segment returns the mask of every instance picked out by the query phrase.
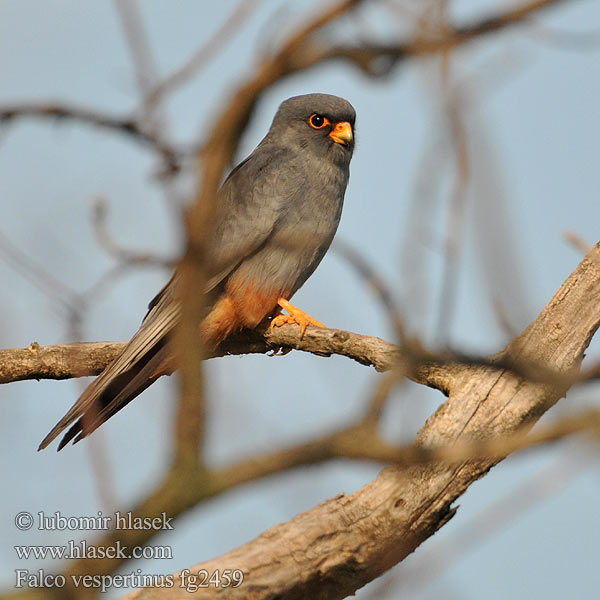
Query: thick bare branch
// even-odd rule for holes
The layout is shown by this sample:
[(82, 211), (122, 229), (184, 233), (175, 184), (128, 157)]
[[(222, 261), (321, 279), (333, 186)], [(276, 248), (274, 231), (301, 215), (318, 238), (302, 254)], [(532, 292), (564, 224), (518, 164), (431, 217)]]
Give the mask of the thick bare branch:
[[(491, 458), (482, 456), (477, 460), (460, 460), (452, 465), (436, 463), (384, 469), (377, 479), (350, 496), (340, 495), (266, 532), (251, 542), (221, 557), (195, 566), (191, 571), (238, 568), (244, 571), (244, 585), (235, 589), (199, 589), (194, 597), (242, 598), (249, 600), (264, 598), (343, 598), (401, 560), (448, 521), (455, 513), (452, 504), (465, 490), (507, 454), (511, 448), (505, 448)], [(509, 372), (482, 366), (467, 366), (452, 378), (449, 398), (427, 422), (418, 435), (417, 446), (429, 451), (437, 447), (488, 439), (524, 432), (567, 391), (565, 387), (525, 381)], [(600, 247), (599, 243), (561, 287), (536, 320), (506, 348), (503, 354), (514, 361), (523, 360), (560, 373), (571, 373), (579, 367), (585, 349), (600, 324)], [(126, 597), (133, 599), (189, 598), (177, 573), (174, 587), (169, 589), (141, 589)]]
[(89, 375), (97, 375), (109, 364), (114, 360), (125, 346), (125, 342), (105, 342), (65, 344), (46, 346), (40, 346), (37, 342), (33, 342), (26, 348), (20, 348), (0, 350), (0, 383), (6, 383), (34, 379), (66, 379)]
[[(398, 347), (379, 338), (334, 329), (308, 328), (303, 338), (299, 339), (299, 328), (295, 325), (286, 325), (272, 330), (266, 325), (259, 331), (242, 333), (226, 342), (212, 357), (253, 353), (265, 353), (284, 346), (323, 356), (337, 354), (351, 358), (362, 364), (371, 365), (382, 372), (390, 369), (400, 356)], [(125, 346), (125, 342), (92, 342), (46, 346), (35, 343), (26, 348), (0, 350), (0, 383), (32, 379), (61, 379), (98, 374), (112, 361)]]
[[(471, 462), (463, 453), (452, 466), (432, 464), (386, 469), (377, 480), (350, 497), (339, 496), (281, 526), (276, 527), (249, 544), (200, 567), (240, 567), (245, 571), (245, 584), (237, 590), (200, 589), (198, 595), (220, 592), (221, 597), (342, 598), (403, 558), (455, 514), (450, 504), (474, 481), (511, 450), (505, 448), (489, 458)], [(434, 448), (454, 442), (473, 444), (472, 439), (484, 439), (526, 428), (563, 393), (568, 384), (526, 382), (515, 374), (520, 365), (541, 365), (540, 372), (557, 371), (570, 377), (598, 323), (597, 315), (585, 323), (562, 302), (580, 303), (576, 311), (598, 312), (598, 272), (594, 284), (584, 272), (585, 284), (578, 280), (560, 290), (562, 294), (550, 312), (550, 320), (528, 330), (501, 354), (496, 364), (424, 362), (421, 353), (411, 349), (408, 363), (398, 366), (399, 371), (450, 394), (450, 400), (429, 420), (419, 435), (417, 451), (432, 456)], [(279, 51), (258, 66), (256, 74), (240, 88), (222, 114), (207, 142), (202, 176), (203, 187), (189, 221), (188, 265), (183, 268), (191, 292), (202, 279), (202, 235), (210, 220), (213, 200), (223, 171), (231, 161), (241, 133), (262, 93), (278, 80), (327, 60), (346, 60), (370, 75), (385, 76), (406, 57), (443, 51), (525, 19), (530, 14), (560, 0), (539, 0), (467, 27), (450, 28), (445, 36), (393, 45), (363, 45), (359, 47), (329, 47), (317, 36), (323, 27), (360, 3), (356, 0), (344, 0), (294, 35)], [(338, 353), (386, 371), (407, 355), (382, 340), (334, 330), (309, 330), (302, 341), (293, 326), (232, 340), (222, 352), (263, 352), (279, 344), (320, 354)], [(136, 508), (136, 515), (150, 515), (166, 510), (177, 515), (195, 505), (204, 497), (199, 491), (209, 484), (208, 471), (193, 461), (177, 461), (154, 493)], [(266, 457), (259, 464), (265, 473), (330, 456), (334, 452), (349, 456), (358, 441), (365, 442), (363, 454), (371, 453), (393, 463), (388, 447), (376, 445), (373, 430), (363, 427), (341, 431), (325, 439), (322, 446), (302, 447), (303, 457), (292, 452)], [(53, 351), (63, 360), (72, 350), (31, 346), (19, 357), (30, 364), (28, 373), (51, 373)], [(58, 111), (53, 117), (74, 118), (118, 129), (161, 149), (148, 133), (99, 119)], [(184, 312), (186, 322), (194, 322), (202, 302), (183, 285), (183, 300), (190, 303)], [(79, 358), (70, 375), (56, 368), (60, 378), (101, 370), (99, 363)], [(180, 587), (172, 590), (140, 590), (133, 597), (190, 597)], [(197, 351), (189, 354), (190, 391), (202, 382)], [(247, 461), (228, 481), (241, 481), (251, 473), (261, 476)], [(564, 311), (572, 322), (580, 325), (570, 339), (564, 328), (571, 323), (557, 318)], [(108, 349), (95, 348), (108, 363), (122, 345)], [(552, 351), (540, 356), (534, 348), (551, 340)], [(194, 348), (193, 334), (181, 339), (180, 349)], [(73, 571), (89, 574), (93, 567), (89, 563), (72, 566)], [(579, 285), (587, 285), (580, 298), (572, 293)], [(114, 566), (97, 566), (97, 572), (113, 572)], [(0, 121), (15, 118), (10, 113), (0, 112)], [(353, 444), (340, 450), (345, 440)]]
[[(409, 53), (418, 54), (446, 50), (521, 20), (532, 13), (559, 0), (536, 0), (521, 7), (467, 27), (451, 29), (445, 44), (439, 44), (437, 38), (424, 45), (420, 41), (391, 47), (365, 48), (336, 49), (322, 44), (319, 35), (326, 27), (360, 5), (362, 0), (341, 0), (328, 7), (314, 19), (291, 35), (272, 56), (268, 56), (258, 66), (255, 73), (231, 96), (214, 125), (201, 154), (201, 186), (186, 219), (186, 251), (179, 266), (182, 319), (174, 337), (174, 347), (181, 374), (181, 402), (193, 403), (202, 389), (201, 359), (204, 355), (193, 326), (201, 320), (204, 299), (194, 291), (203, 287), (205, 245), (211, 225), (217, 192), (225, 169), (231, 162), (243, 132), (260, 97), (274, 83), (317, 64), (332, 59), (347, 59), (371, 74), (384, 75)], [(388, 66), (380, 70), (382, 60)]]
[[(502, 353), (486, 358), (448, 352), (434, 353), (424, 351), (418, 345), (402, 347), (380, 338), (336, 329), (309, 327), (301, 339), (298, 325), (286, 325), (271, 329), (267, 323), (252, 331), (243, 331), (233, 335), (216, 350), (204, 358), (212, 358), (248, 354), (263, 354), (274, 352), (279, 348), (289, 348), (323, 357), (337, 355), (346, 357), (383, 373), (395, 369), (413, 381), (438, 389), (447, 394), (455, 377), (472, 367), (485, 367), (499, 372), (507, 371), (533, 382), (561, 385), (566, 385), (600, 378), (600, 366), (592, 365), (579, 374), (558, 374), (541, 365), (530, 364), (524, 360), (517, 361), (509, 355)], [(42, 346), (35, 341), (26, 348), (0, 349), (0, 384), (33, 379), (66, 379), (100, 374), (125, 347), (126, 342), (107, 342), (85, 342)]]
[[(392, 564), (389, 557), (399, 560), (452, 516), (451, 502), (473, 482), (510, 451), (549, 441), (580, 430), (597, 428), (598, 414), (569, 419), (554, 428), (525, 436), (535, 419), (564, 393), (568, 379), (539, 383), (525, 381), (500, 365), (501, 359), (516, 364), (522, 360), (571, 376), (577, 368), (586, 347), (600, 321), (600, 248), (599, 244), (563, 285), (535, 322), (492, 361), (467, 364), (434, 364), (432, 372), (425, 369), (419, 373), (424, 383), (443, 381), (451, 397), (422, 428), (416, 445), (398, 449), (384, 443), (378, 436), (370, 408), (361, 422), (312, 442), (257, 457), (214, 471), (184, 462), (176, 463), (155, 492), (134, 510), (134, 514), (147, 515), (165, 509), (165, 495), (174, 500), (169, 505), (169, 514), (177, 515), (209, 496), (214, 496), (234, 486), (287, 468), (343, 456), (412, 466), (386, 469), (378, 479), (352, 496), (335, 498), (222, 558), (200, 566), (207, 569), (233, 564), (245, 570), (247, 582), (259, 582), (256, 594), (244, 585), (242, 598), (262, 598), (260, 590), (275, 590), (284, 597), (302, 597), (302, 593), (315, 594), (315, 575), (320, 570), (329, 591), (321, 597), (342, 597), (349, 589), (334, 594), (331, 586), (342, 585), (338, 573), (348, 568), (354, 576), (343, 581), (357, 587)], [(262, 331), (262, 338), (255, 337), (250, 350), (263, 351), (272, 343), (348, 355), (351, 347), (359, 360), (374, 363), (384, 370), (394, 366), (400, 354), (397, 347), (382, 340), (334, 330), (308, 329), (304, 340), (299, 340), (295, 326)], [(12, 360), (22, 360), (43, 377), (45, 368), (58, 377), (97, 372), (124, 345), (99, 343), (46, 347), (35, 346), (12, 352)], [(271, 552), (283, 566), (284, 575), (291, 576), (284, 564), (296, 560), (294, 548), (305, 559), (306, 576), (288, 580), (266, 561), (264, 569), (253, 562), (256, 552), (268, 557)], [(52, 365), (66, 356), (80, 367), (78, 373), (61, 371)], [(159, 591), (141, 590), (136, 597), (179, 597), (175, 595), (155, 596)], [(307, 555), (325, 557), (325, 571)], [(302, 533), (302, 548), (289, 542)], [(139, 545), (148, 539), (127, 539), (122, 542)], [(76, 573), (90, 565), (75, 565), (70, 572)], [(175, 493), (184, 484), (185, 494)], [(476, 462), (469, 460), (473, 455), (480, 457)]]

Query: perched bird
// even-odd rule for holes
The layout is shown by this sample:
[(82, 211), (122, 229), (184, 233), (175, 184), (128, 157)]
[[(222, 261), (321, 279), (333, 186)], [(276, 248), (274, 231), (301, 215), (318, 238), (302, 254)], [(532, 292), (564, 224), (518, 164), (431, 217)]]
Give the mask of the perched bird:
[[(307, 324), (322, 325), (288, 302), (314, 271), (329, 248), (339, 223), (354, 145), (355, 110), (346, 100), (332, 95), (309, 94), (290, 98), (281, 104), (267, 134), (254, 151), (231, 172), (219, 191), (211, 236), (207, 248), (206, 312), (200, 326), (203, 343), (212, 349), (238, 329), (255, 327), (267, 317), (272, 317), (271, 326), (289, 322), (297, 322), (303, 331)], [(172, 279), (152, 301), (140, 327), (123, 351), (86, 389), (73, 406), (41, 442), (39, 449), (45, 448), (70, 425), (59, 445), (59, 450), (72, 440), (77, 442), (100, 426), (161, 376), (173, 372), (167, 342), (178, 322), (181, 313), (176, 291), (178, 276), (176, 272)], [(290, 315), (280, 314), (283, 307)]]

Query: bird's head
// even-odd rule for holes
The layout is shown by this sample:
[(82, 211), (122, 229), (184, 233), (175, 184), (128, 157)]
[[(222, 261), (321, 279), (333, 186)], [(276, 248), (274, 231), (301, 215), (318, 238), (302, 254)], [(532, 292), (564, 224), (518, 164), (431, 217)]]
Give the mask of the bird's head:
[(267, 137), (272, 142), (291, 148), (302, 149), (322, 158), (328, 158), (341, 165), (347, 165), (352, 155), (355, 141), (355, 111), (351, 104), (343, 98), (326, 94), (308, 94), (289, 98), (281, 104), (275, 116)]

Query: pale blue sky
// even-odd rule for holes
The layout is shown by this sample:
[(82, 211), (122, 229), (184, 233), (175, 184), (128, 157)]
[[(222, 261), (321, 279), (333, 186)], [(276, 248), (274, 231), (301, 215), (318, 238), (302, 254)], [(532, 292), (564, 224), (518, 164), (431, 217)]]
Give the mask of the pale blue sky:
[[(452, 85), (472, 102), (464, 114), (471, 164), (455, 312), (448, 325), (453, 348), (494, 353), (507, 341), (490, 302), (493, 295), (517, 329), (534, 317), (582, 257), (562, 239), (566, 229), (595, 244), (600, 228), (600, 117), (600, 44), (583, 47), (548, 32), (591, 31), (600, 24), (599, 4), (584, 0), (566, 2), (535, 20), (544, 27), (506, 31), (459, 50), (452, 59)], [(408, 61), (386, 81), (371, 81), (346, 65), (331, 64), (280, 82), (264, 96), (242, 141), (240, 159), (263, 137), (278, 104), (290, 95), (318, 91), (342, 95), (356, 106), (358, 138), (339, 236), (359, 248), (396, 289), (410, 323), (430, 344), (437, 342), (442, 246), (454, 167), (441, 99), (437, 61)], [(600, 526), (596, 507), (600, 481), (593, 455), (566, 444), (503, 462), (461, 499), (457, 517), (389, 576), (399, 582), (442, 542), (452, 546), (443, 556), (460, 556), (442, 575), (427, 565), (427, 584), (411, 590), (410, 598), (562, 599), (591, 597), (600, 584), (597, 566)], [(124, 245), (174, 256), (178, 247), (177, 232), (151, 174), (154, 162), (145, 149), (125, 138), (79, 125), (24, 120), (0, 131), (0, 232), (71, 290), (86, 291), (113, 263), (93, 237), (91, 202), (98, 194), (108, 199), (110, 232)], [(19, 532), (12, 521), (21, 509), (90, 516), (104, 508), (97, 492), (89, 455), (100, 447), (107, 453), (120, 509), (133, 503), (150, 488), (168, 460), (173, 381), (163, 379), (85, 442), (61, 452), (35, 452), (39, 441), (73, 403), (82, 381), (13, 383), (0, 389), (3, 409), (0, 444), (3, 481), (0, 558), (2, 585), (11, 586), (16, 568), (37, 569), (41, 564), (16, 559), (13, 544), (57, 544), (73, 536), (67, 532)], [(310, 438), (359, 416), (378, 374), (342, 358), (323, 359), (294, 352), (279, 360), (261, 356), (214, 360), (207, 364), (210, 390), (208, 456), (217, 463)], [(114, 3), (71, 0), (0, 2), (0, 104), (56, 98), (121, 114), (136, 107), (138, 96)], [(380, 467), (340, 461), (297, 471), (237, 489), (186, 514), (175, 523), (175, 531), (152, 542), (173, 546), (174, 560), (127, 564), (125, 571), (169, 573), (230, 550), (338, 492), (351, 492), (375, 477)], [(323, 3), (264, 0), (244, 27), (194, 81), (177, 92), (167, 106), (175, 139), (189, 142), (208, 130), (223, 101), (299, 15), (311, 16)], [(330, 326), (389, 338), (393, 336), (376, 300), (341, 259), (331, 253), (295, 298), (298, 304)], [(162, 75), (181, 64), (221, 23), (236, 2), (144, 1), (142, 13)], [(1, 301), (0, 347), (68, 342), (64, 310), (24, 278), (0, 254)], [(169, 273), (145, 269), (117, 281), (86, 314), (82, 329), (87, 340), (124, 340), (137, 328), (146, 306)], [(406, 441), (443, 400), (439, 393), (406, 384), (394, 394), (385, 413), (385, 431), (391, 441)], [(466, 552), (459, 542), (480, 512), (499, 520), (532, 491), (518, 493), (528, 481), (537, 490), (564, 483)], [(389, 12), (364, 10), (364, 19), (348, 23), (337, 33), (352, 38), (359, 23), (372, 35), (408, 30), (407, 22), (395, 23)], [(506, 2), (465, 1), (454, 4), (453, 13), (465, 19), (507, 6)], [(597, 401), (597, 387), (571, 394), (548, 417)], [(420, 206), (428, 217), (415, 223), (413, 205)], [(378, 598), (398, 598), (393, 586)], [(301, 384), (287, 385), (300, 369)], [(498, 509), (492, 503), (515, 491)], [(595, 342), (589, 356), (600, 356)]]

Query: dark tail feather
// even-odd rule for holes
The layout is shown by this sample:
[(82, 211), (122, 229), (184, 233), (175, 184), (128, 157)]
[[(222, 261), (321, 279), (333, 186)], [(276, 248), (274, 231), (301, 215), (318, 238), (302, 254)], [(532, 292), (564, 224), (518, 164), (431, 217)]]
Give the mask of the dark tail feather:
[(172, 373), (170, 354), (166, 345), (162, 345), (150, 359), (137, 370), (124, 373), (115, 379), (115, 389), (117, 393), (114, 397), (105, 399), (104, 395), (100, 400), (101, 404), (94, 410), (90, 410), (79, 418), (71, 427), (63, 437), (57, 449), (59, 451), (72, 440), (74, 444), (80, 441), (94, 431), (134, 399), (163, 375), (168, 375)]
[(67, 413), (55, 426), (42, 441), (38, 450), (45, 448), (61, 433), (71, 425), (57, 449), (59, 450), (72, 440), (78, 441), (93, 431), (132, 400), (162, 375), (169, 374), (173, 371), (168, 349), (168, 337), (178, 321), (180, 308), (171, 296), (170, 289), (167, 285), (153, 303), (140, 328), (122, 352), (87, 388)]
[(45, 448), (65, 429), (72, 425), (62, 439), (57, 449), (60, 450), (72, 440), (76, 443), (91, 433), (116, 413), (123, 408), (161, 376), (171, 372), (168, 348), (165, 339), (158, 344), (151, 348), (149, 352), (127, 370), (111, 376), (107, 371), (111, 370), (112, 364), (103, 372), (109, 376), (101, 379), (102, 375), (91, 383), (68, 413), (57, 424), (41, 443), (38, 450)]

